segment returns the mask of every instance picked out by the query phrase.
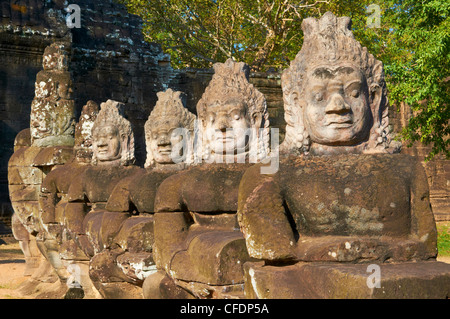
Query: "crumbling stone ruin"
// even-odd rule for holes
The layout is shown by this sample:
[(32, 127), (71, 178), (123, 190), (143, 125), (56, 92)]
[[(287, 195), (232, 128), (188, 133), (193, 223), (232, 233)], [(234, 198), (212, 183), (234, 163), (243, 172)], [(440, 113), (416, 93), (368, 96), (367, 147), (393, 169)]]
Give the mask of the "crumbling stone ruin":
[[(148, 111), (145, 121), (131, 121), (128, 103), (114, 95), (97, 102), (96, 96), (86, 97), (79, 118), (74, 112), (64, 46), (56, 41), (44, 51), (44, 72), (38, 74), (29, 128), (17, 134), (14, 153), (8, 163), (8, 184), (14, 211), (14, 232), (25, 254), (30, 280), (20, 289), (30, 295), (43, 288), (42, 283), (52, 283), (50, 296), (57, 298), (404, 298), (447, 298), (450, 294), (450, 266), (436, 261), (436, 226), (431, 208), (426, 174), (418, 159), (401, 153), (390, 135), (383, 65), (355, 40), (350, 28), (350, 19), (327, 13), (320, 19), (308, 18), (303, 21), (304, 43), (296, 58), (282, 74), (282, 83), (286, 133), (282, 145), (274, 150), (271, 142), (269, 112), (265, 96), (251, 83), (247, 64), (230, 60), (214, 65), (214, 73), (192, 113), (188, 106), (188, 92), (161, 86), (153, 103), (144, 105)], [(368, 266), (380, 266), (384, 275), (378, 283), (384, 289), (375, 291), (367, 282)], [(272, 152), (281, 155), (276, 171), (262, 173)], [(145, 159), (137, 160), (137, 139), (144, 141)]]
[(68, 70), (68, 55), (65, 51), (64, 43), (55, 43), (46, 48), (43, 58), (43, 70), (37, 74), (35, 88), (35, 97), (31, 105), (30, 131), (31, 135), (31, 141), (33, 146), (42, 147), (57, 145), (66, 146), (73, 146), (74, 142), (75, 110), (74, 100), (72, 99), (73, 86), (70, 72)]

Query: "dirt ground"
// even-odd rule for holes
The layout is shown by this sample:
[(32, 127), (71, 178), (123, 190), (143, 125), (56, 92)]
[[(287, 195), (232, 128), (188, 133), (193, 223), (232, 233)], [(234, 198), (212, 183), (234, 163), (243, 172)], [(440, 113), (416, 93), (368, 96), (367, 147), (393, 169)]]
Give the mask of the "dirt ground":
[(7, 243), (0, 246), (0, 299), (28, 299), (31, 297), (22, 296), (16, 289), (30, 277), (23, 277), (23, 275), (25, 268), (25, 260), (18, 242), (8, 239), (9, 240), (3, 239)]
[[(11, 238), (0, 242), (0, 299), (33, 299), (33, 296), (25, 296), (20, 293), (18, 289), (23, 283), (31, 278), (23, 276), (25, 268), (25, 259), (18, 242)], [(450, 257), (438, 257), (438, 261), (446, 262), (450, 264)], [(3, 242), (6, 241), (6, 244)]]

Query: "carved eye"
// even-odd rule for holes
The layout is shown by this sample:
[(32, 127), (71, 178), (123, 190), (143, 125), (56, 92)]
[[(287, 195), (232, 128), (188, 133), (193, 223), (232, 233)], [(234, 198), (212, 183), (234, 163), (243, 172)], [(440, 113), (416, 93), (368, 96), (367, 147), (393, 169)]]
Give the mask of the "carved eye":
[(323, 100), (323, 94), (321, 93), (316, 93), (315, 96), (316, 101), (317, 101), (319, 102)]
[(229, 113), (228, 115), (230, 119), (234, 120), (238, 121), (237, 120), (241, 119), (241, 112), (238, 110), (235, 109), (230, 112)]
[(358, 91), (360, 90), (352, 90), (351, 95), (351, 96), (355, 98), (359, 97), (360, 92)]

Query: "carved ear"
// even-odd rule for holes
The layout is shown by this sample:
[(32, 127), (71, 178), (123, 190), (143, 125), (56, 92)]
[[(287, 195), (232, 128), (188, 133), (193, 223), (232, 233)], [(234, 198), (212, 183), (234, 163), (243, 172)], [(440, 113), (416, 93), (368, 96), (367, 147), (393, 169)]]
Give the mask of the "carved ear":
[(380, 104), (382, 100), (383, 95), (383, 91), (381, 87), (378, 84), (374, 83), (372, 84), (371, 84), (369, 89), (370, 99), (370, 103), (373, 107), (374, 110), (378, 110), (381, 104)]
[(296, 90), (295, 89), (292, 93), (291, 97), (292, 101), (296, 104), (298, 104), (300, 96), (299, 92)]
[(292, 102), (301, 109), (303, 109), (306, 103), (304, 98), (302, 96), (298, 90), (294, 90), (292, 94)]
[(382, 102), (383, 98), (385, 82), (384, 79), (384, 74), (383, 65), (380, 61), (376, 61), (373, 68), (372, 72), (373, 76), (372, 83), (369, 88), (370, 100), (371, 104), (375, 110), (378, 110)]
[(258, 129), (262, 127), (262, 113), (260, 112), (255, 112), (251, 114), (251, 122), (252, 126), (256, 126)]

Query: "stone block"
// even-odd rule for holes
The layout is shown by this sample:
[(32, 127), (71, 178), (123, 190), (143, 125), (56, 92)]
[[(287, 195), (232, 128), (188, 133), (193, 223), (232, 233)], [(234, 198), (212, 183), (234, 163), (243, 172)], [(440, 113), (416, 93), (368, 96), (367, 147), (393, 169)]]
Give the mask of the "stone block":
[(62, 260), (75, 261), (89, 261), (89, 259), (80, 249), (77, 244), (74, 240), (64, 240), (61, 245), (59, 249), (59, 253)]
[(225, 285), (236, 284), (243, 281), (243, 264), (251, 259), (248, 255), (243, 236), (240, 232), (227, 232), (211, 231), (196, 236), (191, 240), (188, 250), (177, 253), (173, 258), (171, 265), (171, 274), (176, 278), (185, 281), (189, 281), (202, 282), (211, 285)]
[(35, 201), (38, 201), (39, 197), (40, 189), (40, 185), (9, 185), (10, 197), (11, 201), (14, 202)]
[(42, 148), (40, 152), (36, 156), (33, 161), (33, 166), (37, 167), (40, 166), (47, 166), (62, 165), (68, 162), (72, 159), (73, 155), (73, 147), (45, 147), (47, 148)]
[(8, 167), (8, 181), (9, 185), (21, 185), (25, 184), (32, 185), (40, 185), (42, 182), (43, 174), (41, 170), (35, 167), (31, 167), (27, 166), (23, 167), (16, 166)]
[(127, 251), (134, 252), (144, 251), (151, 252), (153, 249), (154, 236), (153, 229), (153, 216), (136, 216), (129, 218), (123, 223), (119, 232), (114, 239), (114, 242), (118, 244), (122, 249)]
[(26, 201), (16, 202), (12, 201), (12, 206), (14, 210), (15, 214), (18, 219), (26, 229), (31, 235), (36, 236), (37, 232), (41, 231), (40, 225), (38, 221), (39, 215), (39, 205), (37, 200), (35, 201)]
[(122, 223), (130, 216), (124, 213), (120, 213), (104, 211), (97, 211), (95, 212), (91, 212), (87, 214), (83, 222), (83, 227), (84, 233), (88, 236), (89, 240), (97, 252), (101, 251), (107, 248), (110, 248), (114, 237), (118, 232)]
[(147, 252), (133, 253), (125, 252), (125, 253), (117, 257), (117, 265), (121, 268), (125, 275), (135, 281), (135, 283), (141, 286), (145, 278), (152, 274), (156, 272), (156, 266), (153, 260), (151, 253)]
[(11, 157), (8, 163), (8, 166), (32, 166), (33, 162), (35, 158), (39, 153), (42, 149), (37, 147), (25, 147), (17, 150)]
[[(262, 262), (245, 264), (245, 290), (246, 298), (275, 299), (385, 299), (447, 299), (450, 295), (450, 264), (433, 261), (414, 262), (383, 264), (378, 264), (371, 268), (369, 264), (306, 263), (301, 263), (285, 266), (267, 266)], [(374, 279), (379, 274), (379, 283)]]

